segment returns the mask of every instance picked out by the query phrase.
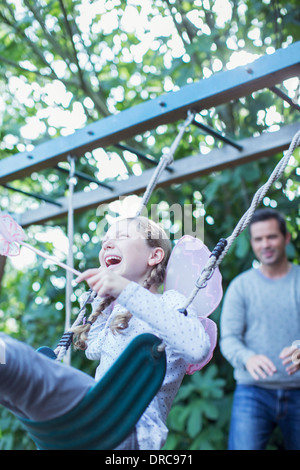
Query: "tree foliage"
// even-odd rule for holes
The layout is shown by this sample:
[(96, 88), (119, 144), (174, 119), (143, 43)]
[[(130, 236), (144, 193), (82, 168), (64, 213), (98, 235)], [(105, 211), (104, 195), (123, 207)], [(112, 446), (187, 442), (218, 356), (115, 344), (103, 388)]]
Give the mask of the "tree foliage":
[[(239, 0), (133, 0), (126, 2), (118, 0), (2, 0), (0, 7), (0, 99), (1, 119), (0, 159), (30, 149), (41, 142), (71, 133), (85, 125), (214, 74), (233, 67), (244, 60), (273, 52), (298, 40), (300, 35), (298, 2)], [(6, 265), (1, 292), (0, 329), (36, 347), (42, 344), (55, 346), (63, 331), (65, 296), (65, 274), (62, 269), (35, 258), (32, 264), (19, 269), (9, 261)], [(233, 387), (232, 371), (217, 349), (213, 361), (203, 371), (185, 379), (174, 404), (168, 422), (170, 432), (166, 447), (172, 449), (226, 449), (230, 405)], [(268, 178), (281, 155), (218, 172), (155, 192), (150, 203), (168, 207), (174, 202), (185, 204), (203, 203), (205, 241), (211, 250), (220, 238), (228, 236), (249, 205), (254, 193)], [(297, 120), (297, 111), (266, 89), (235, 101), (200, 112), (200, 120), (234, 139), (246, 138)], [(299, 192), (299, 152), (295, 152), (283, 178), (273, 186), (263, 203), (267, 206), (276, 207), (286, 215), (292, 236), (289, 252), (290, 259), (296, 262), (300, 244), (299, 229), (300, 222), (297, 196)], [(104, 181), (114, 178), (121, 179), (144, 170), (147, 166), (133, 155), (110, 147), (104, 152), (89, 152), (76, 160), (77, 168)], [(97, 263), (99, 236), (94, 210), (75, 217), (74, 262), (77, 269), (82, 270)], [(26, 191), (55, 197), (67, 194), (67, 180), (54, 169), (48, 169), (12, 184)], [(251, 266), (253, 261), (247, 233), (243, 232), (222, 263), (223, 290), (235, 275)], [(132, 145), (157, 158), (172, 142), (177, 131), (177, 122), (145, 133), (131, 140)], [(3, 408), (0, 417), (0, 449), (32, 449), (32, 444), (13, 417)], [(181, 143), (175, 158), (207, 152), (214, 147), (222, 148), (222, 143), (194, 128)], [(0, 209), (18, 213), (38, 206), (40, 202), (2, 187)], [(58, 228), (66, 234), (66, 220), (48, 222), (47, 227), (31, 227), (28, 231), (31, 243), (50, 252), (56, 249), (50, 236), (44, 243), (39, 236), (39, 232), (50, 233)], [(73, 365), (92, 373), (96, 365), (84, 359), (84, 354), (72, 354)], [(283, 83), (281, 88), (297, 102), (300, 82), (294, 79)], [(75, 319), (82, 287), (75, 287), (72, 311)], [(94, 187), (78, 179), (77, 190)], [(220, 308), (211, 317), (219, 323)]]

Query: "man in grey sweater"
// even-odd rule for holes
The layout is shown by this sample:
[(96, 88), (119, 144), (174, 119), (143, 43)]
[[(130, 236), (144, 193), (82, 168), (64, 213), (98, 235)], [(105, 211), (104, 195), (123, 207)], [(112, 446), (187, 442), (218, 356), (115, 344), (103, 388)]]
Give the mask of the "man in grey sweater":
[(300, 266), (289, 263), (286, 254), (286, 246), (290, 240), (290, 235), (287, 231), (284, 218), (276, 211), (269, 209), (262, 209), (255, 212), (249, 227), (252, 250), (260, 263), (259, 268), (253, 268), (237, 276), (231, 283), (225, 295), (221, 317), (221, 339), (220, 346), (223, 355), (234, 368), (234, 377), (237, 383), (234, 397), (229, 438), (229, 450), (261, 450), (266, 448), (270, 436), (277, 424), (281, 428), (286, 449), (300, 450), (300, 361), (299, 357), (300, 335)]

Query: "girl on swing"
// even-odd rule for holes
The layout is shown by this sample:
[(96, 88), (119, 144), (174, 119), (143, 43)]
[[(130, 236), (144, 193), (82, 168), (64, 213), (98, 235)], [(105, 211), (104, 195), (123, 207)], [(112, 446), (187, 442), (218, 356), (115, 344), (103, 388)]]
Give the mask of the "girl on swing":
[[(99, 256), (100, 268), (88, 269), (77, 278), (77, 282), (86, 281), (97, 296), (93, 303), (92, 313), (84, 324), (74, 329), (74, 337), (75, 347), (86, 350), (87, 357), (92, 360), (101, 360), (96, 372), (95, 380), (99, 381), (117, 359), (134, 337), (142, 333), (151, 333), (162, 339), (166, 347), (167, 367), (166, 375), (161, 388), (136, 425), (134, 431), (117, 449), (128, 450), (138, 449), (159, 450), (164, 445), (167, 435), (166, 420), (173, 400), (189, 365), (203, 362), (211, 353), (210, 339), (192, 306), (188, 307), (186, 316), (178, 311), (186, 298), (175, 290), (169, 290), (160, 295), (157, 290), (164, 280), (167, 264), (171, 251), (171, 245), (165, 232), (158, 225), (144, 217), (139, 217), (119, 220), (110, 227), (103, 240)], [(18, 416), (37, 421), (49, 420), (65, 414), (78, 404), (95, 382), (92, 377), (74, 368), (66, 366), (37, 353), (28, 346), (0, 333), (0, 357), (5, 357), (5, 363), (0, 365), (0, 403), (9, 409)]]

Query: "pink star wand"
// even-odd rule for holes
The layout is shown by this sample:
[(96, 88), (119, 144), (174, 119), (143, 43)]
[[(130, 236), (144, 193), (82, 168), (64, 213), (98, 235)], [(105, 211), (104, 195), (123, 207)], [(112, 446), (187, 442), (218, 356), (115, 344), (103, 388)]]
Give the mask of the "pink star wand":
[(35, 248), (23, 241), (26, 237), (24, 230), (21, 227), (9, 214), (0, 214), (0, 255), (7, 256), (15, 256), (19, 255), (20, 251), (19, 245), (24, 246), (32, 251), (66, 270), (70, 271), (78, 276), (80, 272), (61, 262), (54, 257)]

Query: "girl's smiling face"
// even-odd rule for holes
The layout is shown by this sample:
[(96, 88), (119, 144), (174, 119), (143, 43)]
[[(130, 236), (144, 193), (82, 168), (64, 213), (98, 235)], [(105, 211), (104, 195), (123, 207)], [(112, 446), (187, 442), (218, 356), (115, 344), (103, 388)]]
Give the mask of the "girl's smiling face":
[(117, 274), (122, 276), (131, 281), (141, 283), (147, 276), (152, 267), (163, 259), (164, 253), (161, 248), (151, 248), (148, 244), (143, 233), (138, 230), (138, 225), (136, 220), (120, 220), (110, 227), (102, 241), (102, 247), (99, 254), (100, 266), (106, 268)]

